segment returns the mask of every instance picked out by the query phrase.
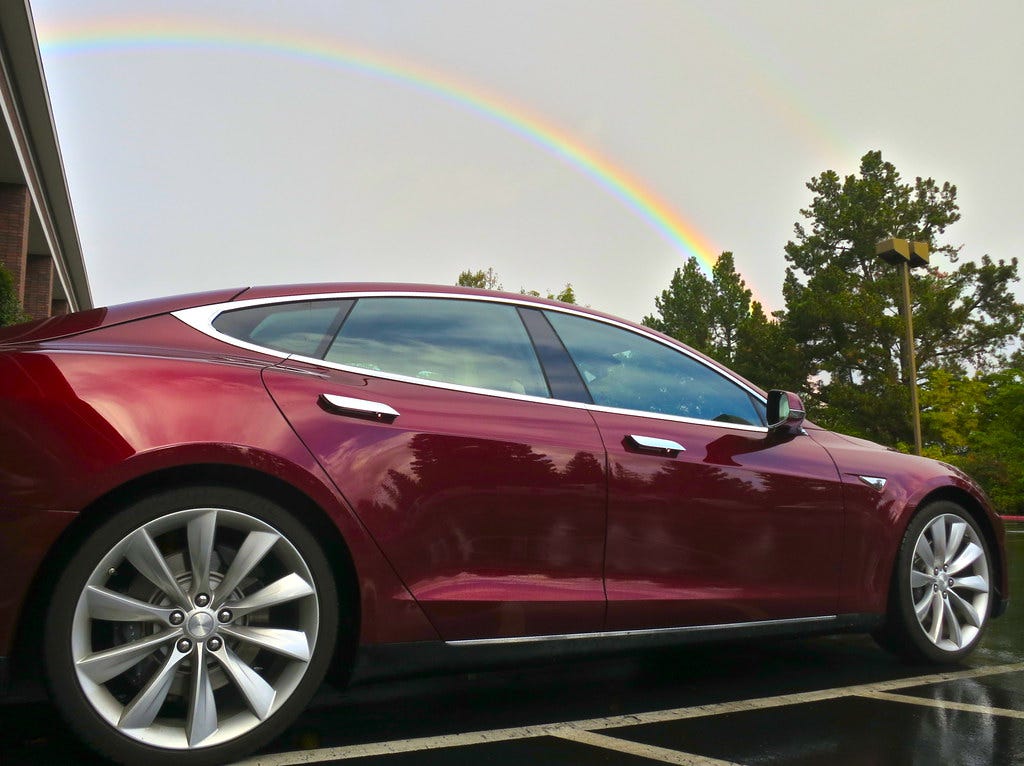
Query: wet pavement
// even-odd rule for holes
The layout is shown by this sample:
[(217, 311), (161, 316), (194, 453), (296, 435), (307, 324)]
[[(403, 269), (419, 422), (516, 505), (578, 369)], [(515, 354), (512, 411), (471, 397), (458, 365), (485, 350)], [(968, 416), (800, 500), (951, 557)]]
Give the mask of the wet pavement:
[[(774, 764), (876, 766), (915, 764), (1024, 765), (1024, 524), (1008, 525), (1013, 600), (1008, 614), (992, 623), (981, 648), (962, 666), (903, 665), (865, 637), (853, 636), (680, 648), (614, 658), (534, 666), (521, 669), (368, 684), (343, 693), (325, 687), (298, 722), (260, 755), (245, 763), (273, 766), (314, 762), (388, 766), (432, 766), (436, 764), (693, 764)], [(102, 763), (70, 740), (49, 704), (34, 702), (0, 706), (0, 762), (7, 766), (47, 763)]]

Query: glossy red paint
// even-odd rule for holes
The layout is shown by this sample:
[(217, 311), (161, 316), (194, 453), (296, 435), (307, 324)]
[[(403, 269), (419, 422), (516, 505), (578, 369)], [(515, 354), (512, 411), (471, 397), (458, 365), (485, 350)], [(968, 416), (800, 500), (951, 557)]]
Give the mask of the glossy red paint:
[[(321, 374), (312, 366), (291, 364), (264, 372), (265, 383), (291, 423), (337, 484), (444, 639), (539, 635), (602, 629), (605, 603), (602, 575), (605, 527), (605, 484), (603, 447), (593, 421), (585, 411), (548, 404), (404, 383), (334, 370)], [(334, 394), (387, 404), (400, 413), (394, 424), (367, 421), (331, 412), (318, 404), (319, 394)]]
[[(338, 526), (363, 579), (361, 614), (375, 616), (360, 627), (366, 641), (410, 641), (434, 639), (437, 635), (363, 528), (268, 397), (259, 370), (280, 360), (258, 354), (243, 355), (193, 331), (166, 314), (150, 322), (122, 325), (49, 345), (0, 355), (1, 395), (7, 405), (0, 412), (0, 429), (5, 435), (0, 452), (0, 523), (25, 513), (88, 510), (105, 496), (132, 481), (184, 466), (223, 465), (246, 467), (281, 480), (310, 497)], [(206, 351), (181, 352), (183, 338)], [(14, 620), (8, 609), (0, 622)], [(5, 651), (4, 636), (0, 633), (0, 651)]]
[[(606, 574), (609, 629), (654, 628), (685, 624), (720, 624), (836, 614), (838, 595), (843, 502), (838, 472), (827, 452), (811, 440), (713, 424), (695, 424), (641, 416), (595, 412), (610, 457), (609, 516)], [(633, 447), (627, 437), (632, 434), (672, 440), (685, 448), (673, 458), (647, 454)]]
[(241, 289), (227, 289), (180, 296), (153, 299), (61, 315), (0, 329), (0, 343), (29, 343), (69, 336), (165, 313), (173, 310), (228, 301), (237, 296)]
[(30, 587), (47, 553), (75, 517), (72, 512), (29, 510), (19, 511), (0, 507), (0, 559), (4, 568), (4, 586), (0, 593), (0, 656), (6, 656), (11, 652), (17, 622), (21, 616)]
[[(0, 655), (8, 652), (23, 590), (70, 514), (93, 513), (98, 501), (125, 486), (168, 470), (198, 465), (236, 465), (271, 476), (304, 494), (329, 518), (351, 554), (360, 582), (360, 641), (365, 644), (663, 627), (843, 613), (884, 613), (895, 553), (910, 515), (933, 492), (957, 492), (972, 503), (992, 530), (995, 553), (1002, 551), (1002, 526), (973, 482), (946, 465), (894, 453), (804, 424), (807, 434), (776, 439), (765, 432), (704, 425), (452, 389), (335, 370), (238, 348), (202, 334), (164, 312), (216, 302), (363, 290), (482, 295), (479, 291), (451, 287), (368, 284), (230, 290), (89, 312), (3, 332), (0, 351), (0, 523), (6, 531), (22, 524), (21, 579), (0, 604)], [(321, 392), (385, 402), (402, 414), (393, 424), (346, 418), (317, 405)], [(634, 453), (623, 444), (623, 436), (634, 433), (680, 441), (687, 449), (678, 459)], [(864, 485), (858, 475), (887, 477), (883, 492)], [(554, 302), (501, 294), (500, 299), (556, 307)], [(1006, 596), (1006, 566), (1000, 566), (1001, 595)]]
[[(980, 488), (968, 477), (954, 467), (932, 460), (889, 450), (874, 443), (816, 428), (807, 431), (809, 437), (829, 451), (842, 472), (846, 518), (843, 539), (842, 563), (843, 567), (840, 612), (881, 613), (886, 609), (894, 559), (911, 516), (930, 496), (945, 493), (978, 513), (982, 522), (987, 522), (995, 550), (1002, 552), (1006, 535), (1002, 521), (992, 509)], [(999, 592), (1008, 594), (1008, 575), (1004, 556), (997, 554)], [(886, 477), (886, 485), (880, 492), (861, 481), (860, 476)]]

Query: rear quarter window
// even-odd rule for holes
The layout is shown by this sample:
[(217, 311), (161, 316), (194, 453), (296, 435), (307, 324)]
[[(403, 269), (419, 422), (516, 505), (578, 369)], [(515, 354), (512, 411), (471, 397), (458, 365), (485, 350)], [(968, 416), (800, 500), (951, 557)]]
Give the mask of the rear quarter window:
[(323, 300), (272, 304), (222, 312), (213, 322), (214, 329), (223, 334), (248, 343), (286, 353), (318, 358), (322, 356), (342, 318), (352, 304), (352, 300)]

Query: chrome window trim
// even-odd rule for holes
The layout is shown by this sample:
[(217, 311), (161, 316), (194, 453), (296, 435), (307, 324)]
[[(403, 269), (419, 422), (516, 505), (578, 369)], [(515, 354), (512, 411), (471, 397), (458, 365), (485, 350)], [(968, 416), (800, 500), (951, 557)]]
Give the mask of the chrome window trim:
[(809, 625), (830, 622), (838, 619), (837, 614), (820, 616), (706, 625), (697, 625), (677, 627), (564, 634), (519, 636), (496, 638), (447, 640), (446, 644), (452, 646), (478, 646), (527, 643), (551, 641), (566, 641), (608, 638), (620, 638), (738, 630), (756, 627), (767, 627)]
[(264, 305), (336, 299), (381, 298), (428, 298), (469, 300), (535, 308), (572, 315), (618, 328), (658, 343), (686, 356), (729, 381), (766, 406), (766, 398), (723, 367), (711, 364), (688, 350), (661, 337), (616, 320), (560, 306), (553, 306), (508, 298), (457, 293), (404, 291), (366, 291), (319, 293), (259, 298), (213, 304), (170, 312), (176, 318), (200, 332), (221, 342), (283, 360), (300, 362), (361, 375), (455, 391), (606, 413), (645, 417), (650, 419), (761, 433), (768, 433), (768, 427), (731, 423), (629, 409), (473, 387), (459, 384), (425, 380), (382, 371), (349, 366), (297, 354), (289, 354), (253, 344), (219, 332), (212, 325), (219, 313)]

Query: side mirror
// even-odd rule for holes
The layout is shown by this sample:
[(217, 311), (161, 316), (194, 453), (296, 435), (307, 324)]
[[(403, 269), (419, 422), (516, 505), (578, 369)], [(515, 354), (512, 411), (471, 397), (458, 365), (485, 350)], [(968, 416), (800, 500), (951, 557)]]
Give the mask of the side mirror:
[(767, 402), (767, 419), (769, 431), (774, 433), (799, 434), (805, 417), (805, 409), (798, 395), (790, 392), (779, 390), (771, 390), (768, 395)]

